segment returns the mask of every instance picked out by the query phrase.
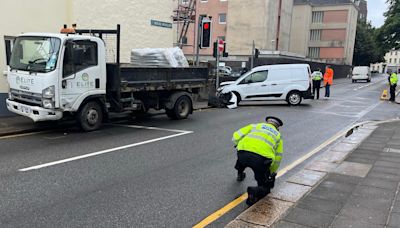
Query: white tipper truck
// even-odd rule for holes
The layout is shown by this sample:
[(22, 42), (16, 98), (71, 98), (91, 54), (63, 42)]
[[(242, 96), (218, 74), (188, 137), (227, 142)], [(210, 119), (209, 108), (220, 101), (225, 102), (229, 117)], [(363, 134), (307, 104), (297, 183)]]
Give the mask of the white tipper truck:
[[(193, 100), (192, 95), (197, 93), (207, 85), (208, 75), (208, 68), (188, 67), (184, 68), (152, 67), (138, 67), (128, 64), (120, 64), (120, 25), (114, 30), (85, 29), (74, 30), (74, 34), (25, 33), (17, 37), (15, 41), (7, 74), (7, 78), (9, 85), (9, 97), (6, 101), (8, 110), (19, 115), (26, 116), (36, 122), (41, 121), (56, 121), (68, 116), (73, 116), (84, 131), (93, 131), (99, 128), (110, 112), (125, 112), (130, 111), (135, 114), (146, 112), (151, 108), (158, 110), (165, 109), (168, 116), (173, 119), (183, 119), (193, 112)], [(114, 37), (115, 50), (110, 50), (114, 55), (114, 61), (107, 62), (106, 54), (111, 52), (107, 49), (104, 39), (107, 35), (107, 39)]]

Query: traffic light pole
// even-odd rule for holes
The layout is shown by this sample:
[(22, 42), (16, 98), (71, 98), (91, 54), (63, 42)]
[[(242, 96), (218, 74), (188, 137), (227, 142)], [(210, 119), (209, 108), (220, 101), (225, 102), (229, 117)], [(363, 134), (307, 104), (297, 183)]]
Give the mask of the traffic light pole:
[[(216, 61), (216, 66), (217, 64), (216, 69), (216, 91), (218, 90), (219, 84), (219, 66), (220, 58), (220, 54), (219, 50), (217, 50)], [(217, 42), (218, 44), (218, 39)]]
[(201, 42), (201, 26), (203, 18), (203, 16), (199, 16), (198, 23), (197, 35), (196, 50), (196, 66), (199, 66), (199, 54)]

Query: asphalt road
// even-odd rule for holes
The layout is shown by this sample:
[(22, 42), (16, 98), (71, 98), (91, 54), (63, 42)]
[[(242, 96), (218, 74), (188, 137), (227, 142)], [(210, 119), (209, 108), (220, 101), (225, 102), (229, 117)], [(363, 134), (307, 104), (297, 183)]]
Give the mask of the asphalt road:
[[(187, 120), (179, 121), (172, 121), (162, 115), (139, 121), (124, 121), (107, 125), (99, 131), (90, 133), (82, 133), (73, 128), (33, 135), (0, 140), (0, 227), (190, 227), (244, 193), (247, 186), (255, 184), (249, 170), (247, 179), (242, 183), (236, 183), (236, 173), (233, 167), (235, 160), (235, 152), (230, 141), (233, 131), (248, 124), (262, 121), (266, 115), (275, 115), (281, 117), (285, 123), (282, 129), (285, 152), (282, 167), (289, 165), (346, 127), (363, 120), (383, 120), (400, 116), (399, 104), (384, 102), (379, 100), (383, 88), (387, 87), (386, 77), (374, 77), (371, 83), (353, 83), (347, 79), (337, 80), (331, 91), (332, 98), (328, 100), (306, 101), (299, 107), (290, 107), (281, 102), (273, 103), (244, 103), (236, 110), (218, 109), (209, 109), (197, 112)], [(246, 205), (241, 205), (210, 226), (220, 228), (245, 209)], [(137, 126), (152, 126), (157, 128), (145, 128)]]

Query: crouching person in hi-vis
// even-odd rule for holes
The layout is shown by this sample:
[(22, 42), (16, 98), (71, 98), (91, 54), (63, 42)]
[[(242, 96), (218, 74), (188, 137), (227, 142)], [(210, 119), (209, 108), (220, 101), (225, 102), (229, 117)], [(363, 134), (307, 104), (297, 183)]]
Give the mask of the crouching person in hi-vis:
[(235, 168), (238, 172), (237, 181), (242, 181), (246, 178), (245, 168), (249, 167), (253, 170), (258, 186), (256, 187), (247, 187), (248, 197), (246, 203), (250, 206), (267, 195), (274, 186), (276, 173), (282, 160), (283, 146), (283, 142), (279, 131), (279, 127), (283, 126), (283, 122), (278, 117), (266, 117), (266, 123), (250, 124), (240, 129), (233, 134), (233, 141), (237, 150), (237, 160)]

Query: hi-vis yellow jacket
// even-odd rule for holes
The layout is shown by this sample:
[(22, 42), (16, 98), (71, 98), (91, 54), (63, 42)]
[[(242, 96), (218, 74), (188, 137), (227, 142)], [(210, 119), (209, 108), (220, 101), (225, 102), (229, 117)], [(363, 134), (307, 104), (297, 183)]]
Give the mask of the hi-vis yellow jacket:
[(392, 85), (396, 85), (398, 81), (398, 77), (396, 73), (392, 73), (390, 77), (390, 84)]
[(244, 127), (235, 132), (232, 139), (236, 146), (238, 151), (242, 150), (252, 152), (258, 154), (267, 158), (272, 159), (272, 164), (270, 168), (270, 173), (276, 173), (279, 167), (280, 163), (282, 159), (283, 149), (283, 143), (280, 132), (276, 128), (274, 125), (266, 123), (260, 123), (258, 124), (251, 124)]

